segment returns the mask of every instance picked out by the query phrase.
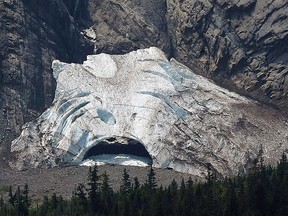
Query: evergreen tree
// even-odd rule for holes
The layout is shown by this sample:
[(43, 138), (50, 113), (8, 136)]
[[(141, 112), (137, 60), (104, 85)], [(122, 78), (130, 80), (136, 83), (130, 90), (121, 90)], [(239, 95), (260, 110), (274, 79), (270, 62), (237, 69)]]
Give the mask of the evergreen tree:
[(56, 210), (58, 205), (58, 201), (56, 193), (53, 193), (51, 198), (50, 207), (51, 209), (55, 211)]
[(6, 205), (5, 205), (3, 197), (1, 195), (0, 202), (0, 215), (4, 215), (7, 214), (6, 209)]
[(283, 151), (282, 156), (279, 162), (277, 168), (277, 172), (279, 173), (277, 173), (282, 180), (286, 171), (287, 173), (287, 157), (285, 153)]
[(1, 195), (0, 202), (0, 208), (4, 206), (4, 200), (2, 196)]
[(31, 204), (31, 202), (29, 198), (29, 190), (27, 182), (24, 186), (23, 194), (24, 202), (25, 207), (28, 209)]
[(215, 170), (212, 170), (212, 165), (209, 163), (207, 166), (208, 173), (207, 176), (207, 183), (206, 183), (204, 188), (204, 192), (206, 196), (207, 207), (206, 210), (206, 214), (212, 216), (217, 215), (217, 206), (216, 184), (217, 178)]
[(28, 207), (27, 209), (24, 203), (24, 198), (22, 194), (22, 191), (20, 190), (20, 186), (17, 186), (16, 197), (16, 207), (17, 215), (22, 216), (28, 215)]
[(223, 181), (224, 190), (223, 195), (223, 212), (224, 216), (234, 216), (238, 215), (238, 210), (237, 199), (235, 191), (236, 186), (230, 179), (226, 179), (224, 183)]
[(136, 190), (140, 188), (140, 184), (138, 179), (136, 176), (134, 179), (133, 189)]
[(177, 205), (179, 209), (179, 215), (185, 215), (186, 213), (185, 206), (185, 202), (184, 204), (185, 200), (186, 192), (187, 191), (185, 182), (183, 178), (182, 178), (179, 190), (178, 197), (178, 203)]
[(156, 189), (157, 185), (156, 176), (155, 176), (156, 174), (153, 168), (152, 167), (151, 165), (150, 167), (147, 175), (147, 179), (146, 183), (149, 190), (150, 191), (154, 191)]
[(178, 195), (178, 186), (177, 182), (173, 179), (173, 180), (169, 186), (168, 187), (168, 191), (169, 195), (168, 195), (170, 198), (170, 202), (172, 213), (172, 215), (179, 215), (178, 200), (179, 200)]
[(149, 209), (150, 210), (149, 215), (156, 216), (166, 216), (163, 211), (163, 207), (165, 207), (167, 203), (162, 202), (164, 201), (163, 199), (164, 197), (163, 188), (162, 186), (158, 189), (157, 189), (156, 193), (150, 198), (150, 202)]
[(127, 171), (126, 168), (123, 170), (122, 185), (120, 187), (120, 191), (126, 193), (130, 191), (131, 189), (131, 185), (130, 176)]
[(191, 177), (189, 177), (188, 181), (186, 183), (185, 189), (185, 193), (183, 199), (183, 215), (193, 215), (193, 212), (195, 209), (194, 205), (195, 207), (194, 188), (194, 184)]
[[(64, 201), (62, 195), (61, 195), (56, 199), (58, 200), (57, 205), (57, 212), (56, 210), (57, 213), (55, 214), (59, 215), (63, 215), (64, 211)], [(83, 216), (83, 213), (82, 214)]]
[(88, 202), (85, 191), (85, 187), (84, 185), (80, 183), (77, 187), (75, 191), (75, 204), (79, 210), (79, 214), (80, 213), (82, 212), (86, 214), (88, 211)]
[(16, 197), (13, 193), (11, 184), (9, 187), (9, 196), (8, 194), (9, 198), (9, 202), (13, 207), (15, 205)]
[(43, 202), (41, 206), (40, 207), (40, 214), (38, 215), (45, 216), (43, 215), (48, 215), (49, 211), (49, 200), (47, 196), (44, 196), (43, 198)]
[(109, 177), (105, 171), (104, 174), (102, 176), (103, 181), (102, 179), (101, 189), (100, 198), (101, 208), (100, 208), (103, 215), (108, 215), (109, 212), (113, 206), (112, 205), (113, 190), (112, 189), (109, 184)]
[(184, 195), (185, 197), (186, 189), (186, 185), (184, 179), (182, 178), (180, 186), (180, 194), (179, 194), (181, 199), (183, 199)]
[(97, 165), (94, 166), (89, 168), (88, 181), (88, 187), (89, 185), (88, 192), (88, 196), (90, 204), (90, 207), (92, 215), (96, 215), (97, 209), (98, 209), (99, 193), (99, 183), (98, 185), (99, 178), (98, 173), (98, 169)]
[(194, 213), (195, 211), (195, 216), (208, 215), (206, 214), (205, 213), (205, 197), (203, 195), (202, 186), (203, 185), (199, 184), (196, 186), (195, 195), (195, 206)]
[(131, 201), (131, 209), (135, 209), (134, 210), (142, 208), (141, 207), (141, 197), (142, 191), (140, 189), (140, 184), (137, 177), (134, 178), (133, 190), (131, 191), (130, 192), (130, 197), (129, 197)]

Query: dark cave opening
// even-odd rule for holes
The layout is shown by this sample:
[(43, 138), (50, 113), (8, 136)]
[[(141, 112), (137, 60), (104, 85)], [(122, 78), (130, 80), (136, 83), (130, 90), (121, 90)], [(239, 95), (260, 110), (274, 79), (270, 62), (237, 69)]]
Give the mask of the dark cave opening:
[(115, 155), (119, 154), (132, 155), (140, 157), (143, 157), (149, 160), (152, 165), (152, 159), (150, 155), (143, 144), (137, 140), (125, 137), (112, 137), (104, 140), (103, 140), (96, 145), (90, 148), (85, 154), (83, 160), (84, 160), (93, 156), (102, 155)]

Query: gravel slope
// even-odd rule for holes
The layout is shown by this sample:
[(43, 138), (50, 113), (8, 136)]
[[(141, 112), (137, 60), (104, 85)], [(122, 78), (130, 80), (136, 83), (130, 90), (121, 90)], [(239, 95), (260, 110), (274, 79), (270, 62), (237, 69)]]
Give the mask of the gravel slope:
[[(84, 167), (74, 166), (58, 168), (44, 169), (35, 169), (24, 171), (17, 171), (11, 170), (9, 167), (1, 166), (0, 183), (0, 196), (7, 196), (9, 185), (12, 185), (14, 190), (16, 189), (17, 185), (23, 186), (26, 183), (28, 183), (31, 197), (34, 202), (41, 202), (44, 195), (50, 196), (54, 193), (61, 195), (65, 198), (71, 197), (72, 192), (78, 183), (86, 183), (87, 181), (88, 167)], [(158, 185), (168, 185), (174, 178), (179, 184), (183, 177), (186, 181), (191, 176), (193, 180), (198, 181), (202, 179), (184, 173), (175, 172), (174, 170), (162, 169), (156, 169), (156, 177), (158, 181)], [(119, 189), (121, 182), (123, 170), (125, 166), (115, 165), (103, 165), (99, 167), (99, 174), (107, 172), (110, 178), (110, 183), (115, 190)], [(144, 167), (140, 167), (126, 166), (126, 168), (132, 180), (136, 175), (141, 183), (145, 182), (147, 174), (148, 168)]]

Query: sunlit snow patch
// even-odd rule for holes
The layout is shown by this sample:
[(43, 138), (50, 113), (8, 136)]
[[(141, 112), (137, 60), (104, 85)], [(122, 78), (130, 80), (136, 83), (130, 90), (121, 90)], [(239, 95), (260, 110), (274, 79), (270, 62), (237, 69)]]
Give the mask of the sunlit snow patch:
[(149, 165), (151, 162), (152, 161), (145, 157), (136, 156), (134, 155), (124, 154), (100, 154), (102, 155), (98, 155), (92, 156), (83, 161), (80, 165), (81, 166), (92, 166), (96, 164), (98, 165), (111, 164), (115, 164), (133, 166), (139, 166), (144, 167), (149, 166)]

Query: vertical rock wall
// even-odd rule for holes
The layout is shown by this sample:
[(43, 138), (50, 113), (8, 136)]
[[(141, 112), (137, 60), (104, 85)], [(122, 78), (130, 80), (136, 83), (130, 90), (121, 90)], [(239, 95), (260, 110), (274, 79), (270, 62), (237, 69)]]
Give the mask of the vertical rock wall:
[(70, 15), (68, 10), (62, 0), (24, 0), (0, 0), (0, 18), (1, 22), (0, 31), (0, 86), (1, 90), (0, 95), (0, 147), (6, 149), (13, 138), (20, 133), (21, 126), (26, 122), (33, 119), (41, 113), (52, 101), (54, 97), (55, 87), (55, 81), (52, 75), (51, 62), (55, 59), (60, 59), (67, 62), (80, 62), (84, 60), (87, 54), (92, 52), (94, 46), (82, 36), (76, 22)]

